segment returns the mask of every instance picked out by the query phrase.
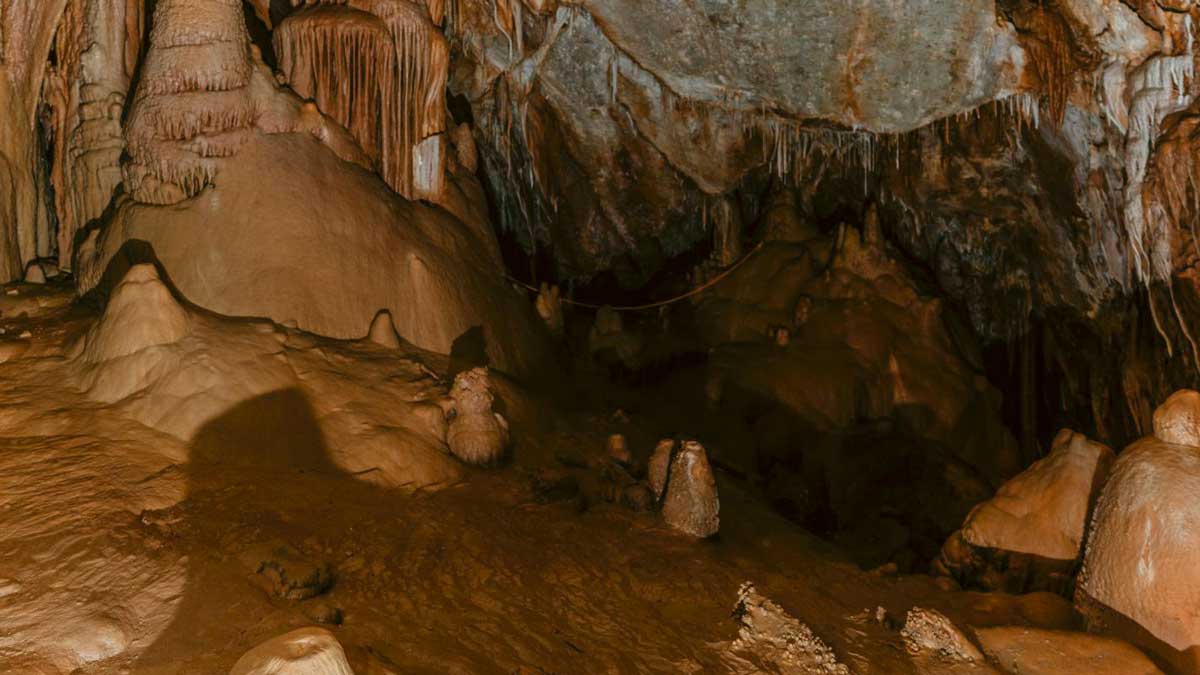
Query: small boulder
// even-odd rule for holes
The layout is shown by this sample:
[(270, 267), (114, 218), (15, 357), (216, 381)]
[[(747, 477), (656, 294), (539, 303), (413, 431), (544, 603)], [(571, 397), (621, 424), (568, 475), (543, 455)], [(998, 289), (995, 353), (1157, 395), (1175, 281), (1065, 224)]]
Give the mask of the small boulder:
[(671, 462), (670, 473), (662, 510), (664, 520), (675, 529), (691, 536), (703, 538), (715, 535), (719, 528), (719, 501), (715, 479), (704, 448), (696, 441), (685, 441)]
[(228, 675), (353, 675), (342, 647), (332, 633), (322, 628), (308, 627), (292, 631), (264, 642), (248, 651), (235, 664)]
[(39, 262), (34, 261), (29, 264), (26, 269), (24, 279), (25, 283), (41, 285), (46, 283), (47, 276), (42, 266)]
[(1193, 447), (1200, 447), (1200, 392), (1192, 390), (1180, 390), (1171, 395), (1166, 401), (1155, 410), (1153, 417), (1154, 436), (1162, 442)]

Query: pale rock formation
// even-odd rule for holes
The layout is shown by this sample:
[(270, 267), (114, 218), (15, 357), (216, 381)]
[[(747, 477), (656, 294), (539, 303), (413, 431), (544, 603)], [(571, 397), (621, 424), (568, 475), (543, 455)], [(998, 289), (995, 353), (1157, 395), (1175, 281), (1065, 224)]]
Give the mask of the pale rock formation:
[(747, 582), (740, 587), (733, 615), (739, 623), (738, 637), (725, 648), (722, 660), (730, 672), (741, 674), (764, 672), (776, 672), (786, 675), (849, 675), (849, 669), (838, 660), (832, 649), (807, 626), (788, 614), (783, 608), (758, 592), (753, 583)]
[(1165, 443), (1188, 446), (1195, 448), (1200, 447), (1200, 392), (1192, 390), (1181, 390), (1171, 395), (1166, 401), (1155, 410), (1153, 417), (1154, 437)]
[(508, 423), (503, 416), (493, 411), (494, 397), (488, 372), (486, 368), (476, 368), (457, 375), (450, 393), (452, 403), (447, 413), (447, 442), (452, 454), (466, 463), (480, 465), (494, 464), (500, 460), (509, 441)]
[(235, 664), (228, 675), (354, 675), (341, 646), (332, 633), (322, 628), (308, 627), (295, 630), (266, 641), (248, 651)]
[(1064, 428), (1055, 438), (1049, 454), (1003, 485), (992, 499), (976, 507), (964, 522), (962, 533), (966, 541), (975, 546), (1027, 553), (1058, 560), (1075, 560), (1080, 554), (1090, 505), (1102, 486), (1114, 457), (1110, 448)]
[(901, 631), (906, 648), (911, 654), (932, 653), (949, 660), (974, 662), (983, 661), (983, 655), (975, 645), (944, 615), (937, 611), (915, 607), (908, 612), (904, 626)]
[(364, 165), (369, 162), (349, 133), (291, 93), (280, 88), (249, 41), (240, 2), (234, 0), (164, 1), (156, 6), (153, 28), (125, 131), (126, 148), (131, 159), (123, 168), (126, 189), (137, 202), (162, 205), (176, 204), (194, 197), (215, 184), (218, 172), (258, 133), (306, 132), (319, 140), (345, 160)]
[[(1200, 448), (1169, 443), (1157, 437), (1147, 437), (1126, 448), (1118, 457), (1097, 502), (1076, 593), (1076, 601), (1091, 630), (1115, 632), (1167, 662), (1180, 672), (1200, 672), (1200, 625), (1194, 609), (1200, 605), (1200, 584), (1196, 583), (1195, 562), (1200, 556), (1200, 504), (1196, 497), (1200, 488)], [(1193, 421), (1200, 418), (1195, 392), (1177, 392), (1155, 412), (1156, 430), (1171, 439), (1189, 441), (1194, 433)]]
[(437, 26), (443, 12), (436, 3), (426, 10), (408, 1), (357, 0), (349, 5), (323, 5), (302, 9), (281, 22), (273, 37), (284, 78), (301, 96), (315, 100), (321, 109), (342, 123), (373, 158), (384, 180), (397, 192), (409, 199), (441, 200), (444, 176), (445, 90), (450, 60), (449, 45)]
[(368, 332), (367, 339), (372, 342), (389, 349), (397, 349), (401, 348), (401, 342), (392, 319), (391, 314), (388, 310), (380, 310), (372, 321)]
[(719, 501), (715, 479), (704, 448), (696, 441), (684, 441), (672, 460), (662, 510), (663, 519), (667, 524), (685, 534), (696, 537), (703, 538), (715, 535), (719, 529)]
[(89, 363), (98, 364), (134, 354), (148, 348), (175, 343), (187, 336), (191, 329), (191, 319), (188, 311), (180, 305), (160, 278), (154, 266), (148, 263), (132, 266), (112, 292), (103, 315), (88, 332), (82, 344), (82, 358)]
[(672, 439), (663, 439), (658, 442), (649, 460), (647, 471), (647, 479), (655, 501), (661, 500), (666, 490), (671, 464), (676, 446), (676, 442)]

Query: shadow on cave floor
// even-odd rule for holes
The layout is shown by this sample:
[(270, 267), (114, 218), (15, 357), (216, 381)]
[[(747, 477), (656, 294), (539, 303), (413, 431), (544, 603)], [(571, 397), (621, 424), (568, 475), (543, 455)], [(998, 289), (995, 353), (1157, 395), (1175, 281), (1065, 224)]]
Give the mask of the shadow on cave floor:
[[(671, 534), (656, 516), (600, 505), (581, 514), (570, 505), (533, 500), (518, 466), (499, 472), (473, 472), (464, 484), (442, 492), (414, 494), (367, 485), (340, 471), (330, 460), (312, 407), (299, 390), (280, 390), (241, 404), (205, 425), (190, 443), (186, 500), (167, 510), (142, 515), (149, 537), (186, 556), (187, 583), (174, 604), (174, 618), (132, 665), (132, 673), (224, 673), (250, 647), (287, 631), (341, 615), (341, 626), (331, 626), (357, 672), (366, 672), (369, 661), (400, 664), (395, 672), (500, 672), (531, 665), (547, 672), (587, 672), (612, 667), (624, 672), (720, 670), (715, 644), (733, 638), (736, 626), (728, 619), (739, 585), (749, 579), (798, 614), (835, 647), (850, 648), (907, 671), (885, 628), (866, 638), (845, 628), (845, 617), (867, 605), (903, 612), (916, 596), (934, 593), (930, 579), (914, 577), (900, 582), (864, 575), (839, 562), (830, 548), (762, 507), (760, 500), (721, 476), (723, 533), (717, 541), (698, 542)], [(273, 596), (255, 566), (283, 546), (304, 564), (329, 564), (333, 583), (327, 591), (302, 601)]]

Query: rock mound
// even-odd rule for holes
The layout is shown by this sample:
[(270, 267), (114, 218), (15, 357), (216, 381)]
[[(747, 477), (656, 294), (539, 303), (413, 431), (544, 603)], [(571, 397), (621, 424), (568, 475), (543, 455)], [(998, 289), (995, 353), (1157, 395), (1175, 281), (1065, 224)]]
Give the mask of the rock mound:
[(1200, 553), (1200, 448), (1174, 442), (1191, 440), (1200, 416), (1200, 395), (1187, 391), (1175, 394), (1154, 413), (1155, 436), (1142, 439), (1126, 449), (1114, 463), (1109, 479), (1098, 498), (1075, 599), (1090, 629), (1115, 632), (1172, 664), (1177, 671), (1200, 673), (1200, 620), (1195, 609), (1200, 606), (1200, 574), (1196, 564)]
[(190, 332), (190, 318), (187, 310), (182, 307), (162, 281), (153, 265), (140, 264), (131, 267), (112, 293), (101, 319), (89, 331), (84, 341), (83, 358), (90, 363), (100, 363), (132, 354), (149, 347), (177, 342)]

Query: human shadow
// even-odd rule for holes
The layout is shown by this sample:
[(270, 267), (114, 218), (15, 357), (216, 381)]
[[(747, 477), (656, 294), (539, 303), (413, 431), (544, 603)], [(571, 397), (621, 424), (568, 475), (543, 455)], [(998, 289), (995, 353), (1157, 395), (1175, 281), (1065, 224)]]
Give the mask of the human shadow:
[[(270, 598), (246, 580), (255, 574), (237, 559), (239, 543), (263, 543), (229, 541), (219, 533), (223, 526), (275, 537), (278, 523), (267, 517), (248, 526), (238, 513), (245, 504), (244, 514), (263, 513), (262, 505), (266, 503), (283, 524), (291, 521), (290, 505), (296, 504), (296, 482), (306, 480), (306, 475), (348, 477), (330, 458), (326, 442), (310, 402), (300, 389), (286, 388), (245, 400), (203, 425), (190, 442), (186, 474), (185, 502), (177, 507), (182, 513), (171, 527), (178, 532), (207, 531), (198, 541), (220, 542), (214, 549), (187, 545), (188, 559), (185, 584), (175, 603), (173, 619), (135, 661), (134, 673), (224, 672), (248, 645), (227, 648), (230, 628), (246, 620), (245, 612), (269, 610)], [(203, 493), (201, 506), (189, 503)], [(229, 523), (213, 522), (228, 514)]]

